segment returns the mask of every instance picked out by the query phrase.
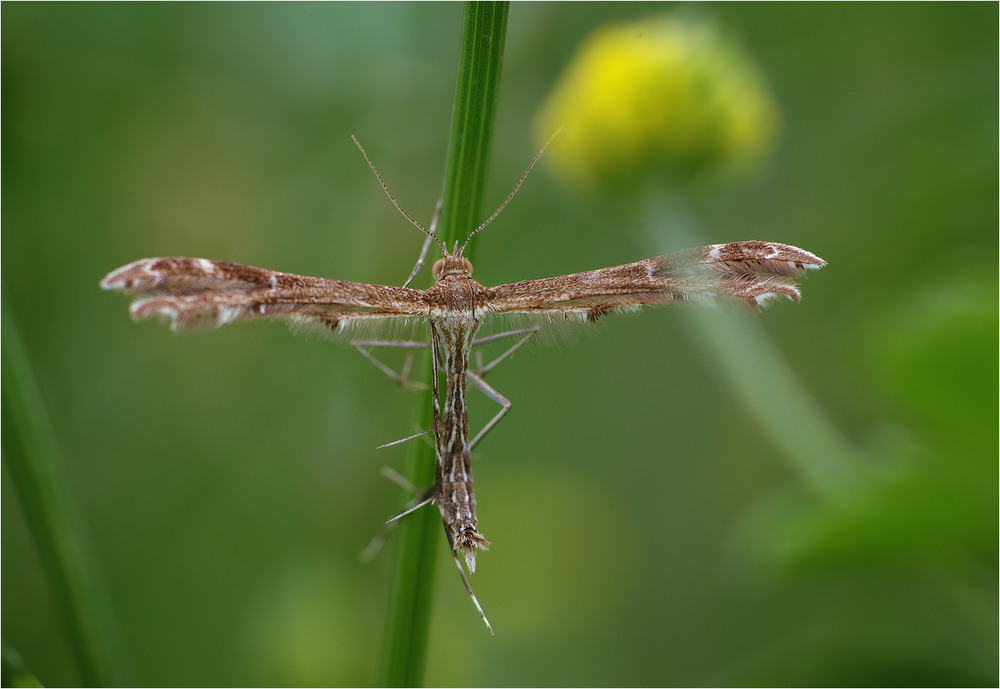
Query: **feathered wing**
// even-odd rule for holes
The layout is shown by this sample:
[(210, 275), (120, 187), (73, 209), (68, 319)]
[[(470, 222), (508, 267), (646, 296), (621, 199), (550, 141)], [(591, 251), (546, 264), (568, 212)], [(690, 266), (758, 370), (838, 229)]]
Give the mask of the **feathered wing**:
[(202, 326), (217, 327), (228, 323), (255, 318), (287, 319), (292, 325), (315, 326), (328, 331), (336, 331), (351, 321), (420, 316), (427, 313), (426, 301), (421, 290), (301, 276), (233, 263), (197, 258), (144, 258), (114, 270), (101, 281), (100, 286), (106, 290), (120, 291), (135, 298), (129, 309), (134, 321), (156, 316), (162, 322), (169, 322), (172, 330), (179, 332)]
[(486, 308), (492, 313), (552, 314), (596, 320), (603, 313), (613, 310), (630, 310), (643, 306), (689, 301), (700, 303), (738, 301), (755, 311), (782, 297), (798, 302), (801, 295), (795, 280), (807, 270), (817, 269), (827, 264), (824, 260), (807, 251), (789, 245), (757, 241), (744, 241), (693, 248), (628, 264), (552, 278), (526, 281), (498, 286), (487, 290)]

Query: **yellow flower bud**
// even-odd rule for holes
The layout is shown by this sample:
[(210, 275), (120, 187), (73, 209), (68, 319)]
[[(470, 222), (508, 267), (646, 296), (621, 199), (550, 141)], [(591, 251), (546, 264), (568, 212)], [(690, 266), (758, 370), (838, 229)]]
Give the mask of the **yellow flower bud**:
[(631, 185), (650, 176), (680, 182), (717, 174), (751, 171), (772, 148), (778, 117), (774, 101), (754, 63), (708, 24), (661, 17), (633, 24), (606, 26), (590, 36), (566, 69), (536, 118), (535, 133), (542, 142), (561, 126), (562, 131), (550, 147), (547, 158), (569, 182), (585, 187)]

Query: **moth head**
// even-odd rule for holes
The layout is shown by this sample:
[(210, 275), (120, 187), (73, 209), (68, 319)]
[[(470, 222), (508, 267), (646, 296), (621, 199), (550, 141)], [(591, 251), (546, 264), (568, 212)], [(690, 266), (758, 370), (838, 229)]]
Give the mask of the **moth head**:
[(435, 280), (439, 280), (446, 276), (453, 275), (458, 275), (471, 276), (473, 269), (471, 262), (467, 259), (459, 255), (446, 255), (441, 259), (437, 260), (432, 267), (432, 274)]

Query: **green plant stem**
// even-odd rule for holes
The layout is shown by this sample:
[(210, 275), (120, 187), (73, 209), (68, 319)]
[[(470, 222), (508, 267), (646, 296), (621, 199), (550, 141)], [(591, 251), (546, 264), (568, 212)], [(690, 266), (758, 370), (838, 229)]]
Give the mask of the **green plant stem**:
[[(509, 3), (469, 2), (466, 6), (454, 110), (438, 234), (449, 247), (463, 240), (479, 224), (489, 164), (490, 149), (498, 93)], [(427, 652), (434, 571), (441, 541), (441, 523), (436, 509), (424, 508), (404, 519), (399, 530), (399, 547), (392, 580), (379, 682), (381, 686), (420, 686), (423, 682)], [(413, 443), (408, 462), (408, 478), (417, 486), (433, 485), (435, 458), (433, 449), (423, 443)], [(429, 428), (432, 422), (432, 401), (429, 392), (419, 405), (418, 420), (421, 427)], [(428, 360), (425, 366), (425, 379), (430, 383), (431, 368)], [(470, 603), (470, 619), (477, 619)], [(471, 259), (472, 244), (464, 254)]]
[(3, 306), (2, 380), (2, 437), (3, 457), (9, 471), (28, 524), (67, 618), (73, 650), (76, 656), (82, 683), (89, 686), (109, 686), (122, 684), (109, 606), (80, 527), (81, 521), (74, 509), (60, 469), (59, 453), (46, 406), (8, 308)]

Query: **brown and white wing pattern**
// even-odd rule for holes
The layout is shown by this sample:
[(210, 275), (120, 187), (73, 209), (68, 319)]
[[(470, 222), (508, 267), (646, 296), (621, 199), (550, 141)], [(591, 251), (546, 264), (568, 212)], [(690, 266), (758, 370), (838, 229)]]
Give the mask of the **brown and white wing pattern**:
[(197, 258), (172, 257), (143, 259), (115, 269), (101, 281), (100, 286), (106, 290), (120, 291), (135, 298), (129, 309), (134, 320), (156, 317), (162, 322), (169, 322), (171, 329), (180, 332), (201, 326), (216, 327), (237, 321), (258, 318), (288, 319), (292, 325), (317, 326), (328, 331), (335, 331), (350, 321), (422, 316), (428, 313), (423, 291), (419, 290), (302, 276), (233, 263)]
[(486, 310), (492, 313), (512, 313), (561, 315), (595, 320), (610, 310), (633, 310), (645, 305), (655, 305), (689, 301), (710, 304), (720, 301), (742, 301), (750, 310), (757, 310), (781, 298), (798, 301), (801, 295), (795, 280), (806, 271), (824, 266), (826, 262), (812, 253), (789, 245), (758, 241), (745, 241), (693, 248), (628, 264), (563, 276), (502, 285), (487, 290)]

